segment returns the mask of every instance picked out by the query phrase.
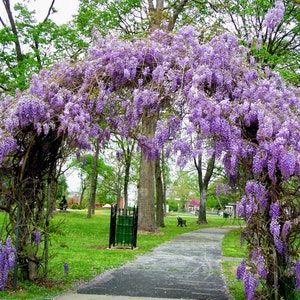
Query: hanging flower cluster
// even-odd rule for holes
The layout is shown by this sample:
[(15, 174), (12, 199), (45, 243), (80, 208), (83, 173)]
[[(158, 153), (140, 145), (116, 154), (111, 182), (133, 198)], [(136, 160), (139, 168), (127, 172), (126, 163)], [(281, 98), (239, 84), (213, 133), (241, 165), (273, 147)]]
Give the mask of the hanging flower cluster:
[(276, 2), (275, 0), (275, 7), (268, 10), (267, 14), (266, 14), (264, 22), (264, 26), (269, 30), (273, 30), (275, 27), (279, 25), (283, 18), (285, 9), (284, 4), (282, 1), (277, 0)]
[(12, 240), (9, 236), (6, 240), (6, 242), (4, 246), (0, 240), (0, 290), (3, 290), (8, 280), (8, 275), (10, 270), (14, 268), (15, 258), (15, 249), (12, 244)]
[(33, 233), (35, 244), (36, 242), (37, 247), (39, 246), (41, 242), (41, 238), (42, 236), (41, 232), (36, 231), (36, 232)]

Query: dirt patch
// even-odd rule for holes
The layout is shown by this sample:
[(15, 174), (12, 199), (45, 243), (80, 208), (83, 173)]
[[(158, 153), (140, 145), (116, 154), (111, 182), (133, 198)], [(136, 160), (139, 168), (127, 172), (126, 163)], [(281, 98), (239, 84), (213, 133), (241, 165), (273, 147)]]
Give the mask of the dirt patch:
[(105, 245), (94, 245), (89, 248), (93, 249), (105, 249), (109, 246)]
[(157, 236), (164, 235), (164, 233), (158, 230), (153, 232), (139, 230), (138, 233), (138, 234), (143, 235), (152, 235)]

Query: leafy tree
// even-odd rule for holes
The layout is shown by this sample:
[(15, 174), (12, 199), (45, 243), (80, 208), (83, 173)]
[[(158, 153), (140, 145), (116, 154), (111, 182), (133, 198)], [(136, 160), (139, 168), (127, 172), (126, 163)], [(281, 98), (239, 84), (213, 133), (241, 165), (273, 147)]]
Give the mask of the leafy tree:
[(186, 202), (192, 198), (192, 197), (199, 198), (199, 189), (197, 184), (198, 180), (197, 176), (194, 172), (181, 170), (177, 172), (177, 177), (174, 181), (170, 194), (171, 199), (180, 199), (181, 207), (179, 208), (183, 209), (185, 206)]
[[(112, 187), (114, 182), (116, 178), (114, 172), (114, 170), (112, 166), (106, 164), (102, 158), (98, 158), (96, 166), (96, 179), (97, 181), (95, 194), (98, 193), (102, 194), (105, 198), (107, 194), (110, 194), (109, 190), (104, 187), (108, 187), (106, 186)], [(83, 175), (84, 179), (85, 190), (89, 188), (93, 185), (94, 176), (95, 176), (94, 172), (95, 168), (94, 166), (95, 158), (93, 154), (89, 154), (84, 155), (78, 159), (74, 159), (70, 166), (70, 167), (74, 167), (79, 169)], [(88, 218), (90, 218), (93, 213), (95, 206), (95, 201), (89, 204)], [(89, 195), (89, 199), (91, 199), (92, 189)], [(101, 182), (101, 185), (98, 185), (98, 182)], [(95, 197), (96, 199), (96, 194)]]
[(95, 210), (96, 194), (98, 179), (98, 159), (100, 150), (100, 146), (97, 137), (94, 143), (95, 145), (95, 147), (92, 165), (92, 172), (90, 177), (91, 181), (91, 186), (90, 197), (88, 207), (88, 213), (87, 217), (90, 218), (91, 218), (92, 214), (95, 214)]
[(117, 152), (117, 159), (123, 164), (124, 168), (124, 182), (123, 186), (124, 200), (124, 208), (127, 209), (128, 205), (128, 192), (129, 186), (131, 179), (130, 172), (132, 168), (134, 158), (135, 150), (136, 143), (134, 139), (130, 138), (125, 138), (121, 136), (115, 136), (116, 142), (120, 150), (120, 151)]
[[(300, 10), (299, 1), (295, 0), (273, 1), (252, 0), (248, 1), (240, 0), (229, 1), (217, 0), (212, 4), (214, 9), (218, 14), (221, 24), (228, 30), (232, 32), (243, 40), (245, 44), (249, 44), (252, 48), (252, 53), (262, 64), (273, 68), (278, 71), (288, 80), (296, 84), (299, 82), (299, 53), (300, 45), (299, 34), (300, 30), (299, 15)], [(228, 18), (223, 17), (224, 15)]]
[(178, 201), (170, 199), (167, 200), (167, 205), (169, 205), (169, 210), (172, 211), (177, 212), (178, 210)]
[[(273, 9), (274, 1), (263, 1), (259, 0), (247, 1), (215, 1), (211, 2), (183, 1), (172, 2), (157, 1), (155, 5), (152, 1), (108, 1), (104, 3), (100, 1), (83, 1), (79, 13), (77, 21), (79, 28), (84, 29), (85, 33), (91, 33), (93, 25), (104, 35), (112, 31), (124, 36), (142, 35), (158, 27), (165, 26), (168, 30), (177, 29), (183, 24), (197, 24), (202, 39), (211, 39), (214, 34), (226, 30), (232, 31), (242, 39), (245, 45), (249, 44), (252, 48), (252, 53), (263, 65), (267, 65), (278, 70), (291, 81), (298, 83), (299, 40), (298, 40), (299, 22), (298, 18), (299, 6), (296, 1), (277, 1)], [(205, 205), (207, 188), (214, 168), (214, 156), (209, 160), (202, 159), (202, 154), (195, 159), (200, 192), (202, 196), (202, 212), (199, 216), (198, 223), (206, 223)], [(161, 177), (158, 169), (155, 178), (157, 178), (156, 186), (157, 200), (162, 197), (158, 195), (163, 193), (159, 190), (162, 185), (159, 181)], [(143, 173), (142, 178), (155, 171), (155, 166), (150, 168)], [(153, 198), (155, 189), (152, 184), (151, 191), (147, 201)], [(152, 127), (158, 119), (151, 117)], [(153, 220), (153, 212), (148, 212), (146, 214)], [(146, 122), (144, 119), (144, 126), (151, 128)], [(148, 166), (145, 162), (140, 170)], [(210, 163), (205, 166), (204, 161)], [(149, 136), (154, 134), (149, 132)], [(144, 197), (140, 194), (139, 198)], [(207, 172), (204, 176), (205, 169)]]
[(79, 30), (86, 36), (90, 36), (95, 28), (104, 36), (112, 31), (119, 32), (123, 35), (131, 36), (142, 33), (148, 32), (149, 26), (149, 19), (144, 13), (147, 9), (145, 5), (140, 0), (120, 1), (103, 1), (95, 0), (97, 1), (81, 0), (79, 11), (76, 21)]
[[(155, 2), (151, 0), (145, 1), (140, 0), (106, 1), (90, 1), (86, 0), (81, 2), (78, 16), (76, 21), (80, 31), (89, 36), (95, 27), (103, 36), (110, 32), (117, 32), (121, 35), (127, 37), (137, 35), (144, 35), (156, 28), (160, 28), (163, 25), (172, 31), (177, 23), (181, 24), (201, 19), (204, 20), (203, 15), (207, 15), (207, 7), (205, 3), (192, 2), (184, 0), (171, 2), (160, 0)], [(154, 200), (156, 197), (156, 227), (163, 226), (165, 195), (165, 191), (161, 167), (159, 157), (155, 163), (149, 161), (141, 152), (140, 178), (138, 198), (139, 206), (139, 224), (140, 228), (155, 231)], [(145, 110), (141, 123), (141, 129), (146, 137), (153, 138), (159, 115), (154, 116), (153, 112), (148, 116)], [(205, 207), (203, 207), (204, 214), (199, 215), (201, 222), (206, 222)], [(203, 185), (200, 186), (203, 196), (205, 195)], [(190, 13), (195, 11), (196, 6), (198, 14), (193, 13), (193, 19)], [(203, 202), (205, 206), (205, 198)], [(153, 181), (155, 178), (155, 185)]]
[(70, 59), (75, 60), (88, 45), (87, 40), (81, 37), (80, 33), (76, 32), (76, 28), (66, 24), (59, 26), (51, 20), (52, 14), (56, 12), (55, 7), (55, 0), (51, 1), (47, 12), (42, 21), (37, 21), (35, 11), (31, 11), (28, 7), (28, 1), (20, 1), (12, 7), (10, 0), (2, 0), (4, 10), (0, 18), (0, 45), (1, 49), (0, 56), (0, 92), (12, 93), (16, 89), (23, 90), (28, 87), (32, 74), (39, 72), (43, 68), (52, 65), (55, 59)]

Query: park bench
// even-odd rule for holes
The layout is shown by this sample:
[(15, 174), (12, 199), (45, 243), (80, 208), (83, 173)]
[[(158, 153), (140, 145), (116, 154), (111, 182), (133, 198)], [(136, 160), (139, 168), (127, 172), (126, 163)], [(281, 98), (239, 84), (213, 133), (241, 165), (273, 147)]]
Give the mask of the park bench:
[(63, 197), (59, 204), (60, 210), (66, 210), (68, 208), (68, 204), (66, 199), (64, 195)]
[(61, 203), (59, 204), (60, 210), (67, 210), (68, 206), (69, 205)]
[(178, 220), (177, 227), (179, 226), (183, 227), (183, 224), (186, 228), (187, 224), (186, 226), (186, 220), (182, 219), (181, 217), (177, 217), (177, 222)]

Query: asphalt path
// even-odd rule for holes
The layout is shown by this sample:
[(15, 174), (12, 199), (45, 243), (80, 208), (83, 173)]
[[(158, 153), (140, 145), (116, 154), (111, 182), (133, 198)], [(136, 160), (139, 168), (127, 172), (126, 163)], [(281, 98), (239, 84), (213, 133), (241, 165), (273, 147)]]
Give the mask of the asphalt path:
[(149, 299), (153, 300), (158, 299), (185, 299), (208, 300), (226, 300), (233, 299), (229, 294), (222, 271), (221, 264), (222, 259), (221, 244), (224, 235), (232, 228), (224, 227), (218, 228), (210, 228), (202, 229), (180, 235), (170, 241), (160, 245), (151, 252), (137, 257), (134, 261), (129, 262), (122, 267), (105, 272), (88, 282), (79, 287), (75, 294), (67, 294), (53, 298), (56, 300), (111, 299)]

